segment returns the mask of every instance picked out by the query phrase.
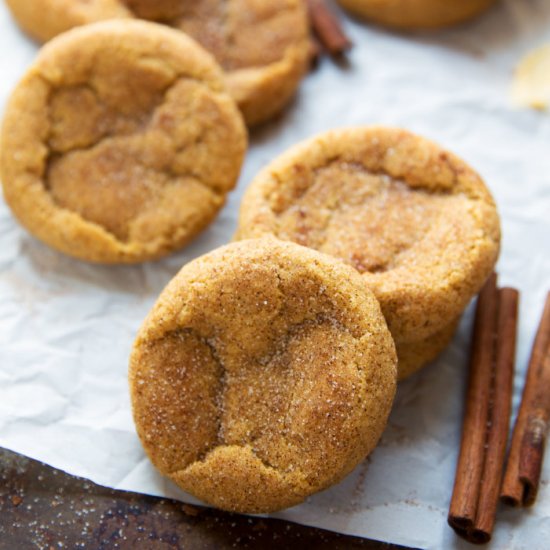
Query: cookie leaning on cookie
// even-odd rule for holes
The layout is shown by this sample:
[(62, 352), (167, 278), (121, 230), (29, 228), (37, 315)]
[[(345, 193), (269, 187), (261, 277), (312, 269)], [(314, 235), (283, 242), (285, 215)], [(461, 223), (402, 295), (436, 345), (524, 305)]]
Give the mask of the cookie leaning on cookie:
[(5, 199), (21, 223), (42, 241), (67, 254), (86, 260), (107, 263), (129, 263), (158, 258), (183, 246), (212, 221), (237, 181), (247, 144), (246, 130), (237, 107), (225, 89), (222, 72), (210, 54), (183, 33), (156, 24), (139, 21), (109, 21), (75, 29), (57, 37), (45, 46), (14, 91), (6, 109), (2, 129), (1, 173)]
[(155, 466), (185, 490), (208, 503), (227, 510), (252, 513), (273, 511), (300, 503), (310, 495), (339, 481), (373, 450), (387, 422), (396, 386), (396, 350), (376, 299), (353, 269), (330, 257), (292, 243), (267, 238), (231, 243), (187, 264), (165, 289), (139, 331), (132, 353), (129, 378), (134, 417), (141, 442)]
[(386, 26), (404, 29), (425, 29), (445, 27), (466, 21), (480, 14), (494, 4), (498, 0), (337, 0), (341, 5), (358, 16), (367, 18), (372, 21)]
[(189, 34), (214, 55), (224, 70), (228, 89), (240, 108), (247, 124), (252, 125), (266, 121), (283, 109), (293, 96), (309, 64), (310, 49), (308, 20), (303, 0), (195, 0), (189, 3), (178, 0), (97, 0), (81, 2), (70, 0), (6, 0), (21, 28), (40, 41), (45, 41), (73, 27), (111, 18), (135, 19), (139, 18), (168, 25)]
[[(407, 366), (400, 371), (400, 378), (421, 367), (420, 358), (435, 353), (445, 340), (441, 332), (457, 319), (491, 272), (498, 256), (500, 239), (499, 219), (493, 199), (480, 177), (463, 161), (429, 141), (403, 130), (377, 127), (332, 131), (295, 146), (268, 165), (252, 182), (242, 201), (237, 238), (251, 238), (270, 235), (310, 247), (334, 256), (353, 266), (379, 299), (399, 354), (401, 348), (407, 354)], [(425, 347), (430, 338), (435, 338), (432, 346)]]

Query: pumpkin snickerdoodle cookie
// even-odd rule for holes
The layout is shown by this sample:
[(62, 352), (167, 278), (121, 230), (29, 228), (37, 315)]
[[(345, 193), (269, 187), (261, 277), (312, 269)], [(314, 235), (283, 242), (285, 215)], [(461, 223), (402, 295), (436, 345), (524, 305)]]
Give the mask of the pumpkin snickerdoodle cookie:
[(237, 238), (250, 238), (270, 235), (307, 246), (336, 257), (353, 266), (362, 276), (364, 283), (373, 290), (379, 300), (398, 349), (405, 344), (419, 343), (433, 336), (457, 318), (491, 272), (498, 256), (500, 237), (499, 219), (493, 199), (479, 176), (460, 159), (429, 141), (403, 130), (373, 127), (329, 132), (296, 146), (274, 161), (257, 176), (247, 191), (242, 203)]
[(253, 125), (266, 121), (281, 110), (291, 99), (308, 67), (310, 51), (307, 16), (303, 0), (196, 0), (192, 1), (172, 0), (92, 0), (77, 3), (73, 0), (8, 0), (8, 5), (22, 28), (35, 38), (45, 41), (72, 27), (111, 18), (140, 18), (168, 25), (189, 34), (214, 55), (225, 72), (227, 87), (240, 108), (247, 123)]
[(110, 21), (75, 29), (55, 39), (44, 47), (13, 93), (6, 110), (2, 130), (1, 172), (6, 200), (21, 223), (42, 241), (67, 254), (90, 261), (109, 263), (128, 263), (157, 258), (183, 246), (213, 220), (237, 180), (247, 144), (246, 131), (239, 111), (225, 89), (221, 71), (211, 56), (184, 34), (157, 24), (137, 21)]
[(154, 466), (184, 489), (207, 503), (227, 510), (252, 513), (273, 511), (297, 504), (311, 494), (332, 485), (349, 473), (375, 446), (385, 426), (395, 392), (396, 360), (394, 345), (377, 301), (353, 269), (329, 257), (291, 243), (268, 238), (231, 243), (186, 265), (168, 285), (140, 329), (131, 357), (129, 378), (134, 417), (140, 438)]
[(444, 27), (464, 22), (478, 15), (494, 4), (497, 0), (337, 0), (341, 5), (357, 15), (386, 26), (404, 29), (424, 29)]

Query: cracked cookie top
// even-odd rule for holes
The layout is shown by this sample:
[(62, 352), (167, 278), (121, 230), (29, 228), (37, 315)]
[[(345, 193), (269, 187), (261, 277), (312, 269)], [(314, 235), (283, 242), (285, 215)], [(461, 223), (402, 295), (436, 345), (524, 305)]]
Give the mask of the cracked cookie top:
[(249, 238), (270, 234), (332, 255), (354, 267), (378, 297), (396, 342), (409, 342), (428, 337), (457, 317), (491, 272), (498, 255), (500, 236), (498, 215), (492, 197), (479, 176), (461, 160), (431, 142), (402, 130), (372, 127), (329, 132), (295, 147), (274, 161), (254, 179), (242, 202), (238, 237)]
[(187, 33), (213, 54), (225, 72), (227, 86), (241, 109), (248, 124), (255, 124), (265, 121), (281, 109), (290, 99), (307, 68), (310, 48), (308, 23), (303, 0), (88, 0), (82, 3), (71, 0), (8, 0), (8, 4), (21, 26), (32, 35), (44, 41), (73, 27), (108, 19), (137, 18), (163, 24)]
[(102, 262), (133, 262), (160, 257), (184, 245), (213, 219), (237, 180), (246, 147), (246, 133), (240, 114), (225, 89), (220, 69), (208, 53), (182, 33), (152, 23), (111, 21), (75, 29), (45, 46), (12, 95), (6, 111), (2, 131), (2, 177), (6, 199), (17, 216), (30, 231), (50, 245), (68, 254), (84, 259)]
[(134, 346), (130, 367), (130, 386), (135, 421), (140, 438), (153, 463), (186, 491), (217, 507), (242, 512), (267, 512), (297, 504), (313, 493), (335, 483), (352, 470), (375, 446), (385, 425), (395, 390), (395, 348), (377, 301), (353, 269), (325, 255), (297, 245), (269, 238), (229, 244), (186, 265), (164, 290), (140, 330)]

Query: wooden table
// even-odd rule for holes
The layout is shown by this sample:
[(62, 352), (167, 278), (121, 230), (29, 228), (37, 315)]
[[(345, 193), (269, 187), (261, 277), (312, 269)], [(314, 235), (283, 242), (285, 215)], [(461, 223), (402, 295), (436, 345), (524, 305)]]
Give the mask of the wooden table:
[(159, 549), (223, 549), (243, 548), (268, 550), (293, 548), (323, 550), (357, 549), (378, 550), (393, 550), (401, 547), (306, 527), (275, 519), (254, 518), (188, 505), (175, 501), (107, 489), (6, 450), (0, 449), (0, 550), (55, 549)]

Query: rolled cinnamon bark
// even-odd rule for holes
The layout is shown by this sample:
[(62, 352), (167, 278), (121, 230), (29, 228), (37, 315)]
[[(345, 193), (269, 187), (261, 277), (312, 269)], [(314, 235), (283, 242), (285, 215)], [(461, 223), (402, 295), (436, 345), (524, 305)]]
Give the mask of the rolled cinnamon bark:
[(535, 502), (539, 484), (547, 432), (550, 419), (550, 292), (547, 298), (535, 340), (533, 346), (519, 412), (514, 428), (509, 456), (501, 491), (501, 498), (505, 503), (515, 506), (530, 506)]
[(496, 274), (492, 274), (484, 286), (478, 298), (473, 333), (469, 380), (466, 399), (466, 405), (459, 458), (457, 466), (455, 482), (448, 517), (448, 523), (458, 534), (466, 538), (476, 519), (485, 455), (485, 448), (489, 416), (494, 356), (494, 344), (497, 330), (498, 294), (496, 285), (497, 279)]
[(494, 526), (503, 472), (510, 421), (511, 404), (512, 400), (517, 328), (519, 292), (511, 288), (501, 288), (499, 292), (499, 299), (496, 350), (490, 412), (490, 418), (486, 446), (486, 451), (477, 512), (475, 521), (467, 537), (471, 542), (480, 543), (490, 542)]
[(307, 0), (311, 23), (317, 37), (325, 49), (332, 55), (341, 55), (353, 45), (345, 34), (341, 25), (337, 17), (328, 7), (325, 0)]
[(448, 517), (449, 524), (460, 536), (473, 543), (487, 543), (491, 538), (494, 526), (506, 451), (513, 385), (517, 327), (519, 293), (513, 288), (496, 289), (496, 275), (492, 275), (484, 287), (478, 299), (473, 335), (470, 372), (462, 439), (455, 484)]

